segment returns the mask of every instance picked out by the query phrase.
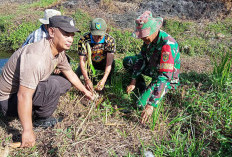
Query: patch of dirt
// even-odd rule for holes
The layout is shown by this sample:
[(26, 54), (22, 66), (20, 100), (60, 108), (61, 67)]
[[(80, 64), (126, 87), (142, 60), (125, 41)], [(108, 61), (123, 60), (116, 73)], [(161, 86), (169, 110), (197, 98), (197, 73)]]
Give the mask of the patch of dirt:
[(191, 57), (183, 55), (181, 55), (181, 73), (183, 73), (194, 72), (192, 71), (199, 73), (207, 73), (213, 70), (213, 66), (211, 62), (210, 57), (205, 55), (203, 56), (195, 56)]
[[(126, 115), (118, 111), (111, 113), (109, 108), (107, 117), (101, 116), (105, 114), (106, 111), (101, 109), (97, 110), (94, 108), (90, 113), (90, 106), (84, 106), (76, 102), (75, 99), (71, 99), (68, 94), (60, 98), (60, 103), (54, 115), (57, 117), (60, 113), (64, 116), (64, 120), (53, 128), (43, 129), (39, 127), (34, 129), (37, 139), (36, 143), (37, 143), (35, 152), (39, 151), (39, 154), (43, 156), (98, 156), (107, 157), (113, 154), (120, 156), (127, 156), (128, 151), (134, 154), (141, 155), (142, 146), (141, 141), (142, 140), (144, 145), (152, 145), (152, 140), (160, 135), (164, 138), (168, 138), (168, 134), (164, 131), (167, 129), (167, 125), (164, 123), (159, 124), (159, 126), (156, 126), (155, 131), (151, 131), (148, 126), (143, 126), (138, 122), (139, 120), (135, 113), (128, 114)], [(14, 140), (20, 140), (20, 138), (16, 139), (11, 136), (20, 136), (20, 132), (22, 129), (19, 120), (14, 119), (7, 126), (0, 119), (0, 133), (8, 134), (8, 137)], [(15, 156), (18, 151), (12, 151), (9, 155)], [(30, 150), (24, 149), (23, 148), (22, 153), (25, 153)], [(78, 95), (78, 101), (80, 98)], [(12, 128), (16, 128), (13, 131)], [(15, 130), (19, 130), (16, 133)]]
[[(92, 17), (105, 17), (115, 22), (116, 26), (123, 28), (134, 28), (134, 20), (146, 10), (150, 10), (153, 14), (153, 16), (160, 16), (164, 18), (170, 18), (177, 17), (183, 20), (185, 19), (190, 20), (204, 21), (206, 19), (212, 20), (219, 19), (231, 15), (231, 11), (232, 7), (231, 6), (232, 2), (229, 0), (223, 0), (217, 1), (211, 0), (177, 0), (173, 1), (165, 0), (152, 0), (154, 1), (146, 0), (138, 0), (134, 1), (130, 0), (116, 0), (109, 2), (102, 0), (82, 0), (76, 1), (72, 0), (68, 0), (62, 4), (62, 5), (68, 8), (79, 8), (86, 9), (86, 11), (92, 13)], [(97, 9), (97, 14), (95, 13)]]
[[(171, 118), (164, 120), (161, 115), (158, 117), (159, 125), (156, 125), (153, 132), (148, 126), (142, 126), (139, 122), (139, 118), (135, 111), (127, 114), (115, 111), (111, 112), (111, 108), (107, 109), (94, 109), (86, 119), (90, 106), (84, 106), (78, 102), (80, 93), (71, 92), (61, 97), (59, 105), (54, 115), (57, 117), (62, 115), (65, 119), (54, 128), (44, 129), (38, 128), (34, 130), (37, 137), (37, 144), (36, 149), (32, 153), (36, 152), (43, 156), (115, 156), (129, 156), (126, 153), (130, 152), (136, 156), (142, 156), (142, 146), (149, 146), (160, 145), (160, 136), (165, 141), (171, 141), (170, 134), (167, 130), (171, 130), (168, 125)], [(205, 0), (198, 1), (180, 0), (173, 1), (163, 0), (144, 1), (138, 0), (125, 0), (115, 1), (106, 4), (101, 0), (69, 0), (62, 3), (63, 6), (72, 10), (79, 8), (83, 9), (88, 12), (94, 17), (99, 16), (106, 18), (107, 22), (114, 24), (123, 30), (134, 28), (134, 21), (144, 10), (151, 9), (155, 15), (161, 15), (167, 17), (177, 17), (185, 19), (200, 20), (210, 17), (214, 18), (221, 15), (227, 16), (227, 12), (224, 4), (220, 2), (216, 4), (216, 0), (212, 2)], [(212, 70), (209, 56), (196, 56), (192, 57), (181, 55), (181, 73), (187, 73), (193, 71), (200, 73), (204, 73)], [(20, 132), (22, 129), (19, 120), (13, 120), (8, 126), (0, 120), (0, 134), (5, 136), (1, 140), (12, 139), (19, 139)], [(181, 113), (181, 106), (177, 106), (171, 113), (174, 118), (177, 113)], [(19, 152), (15, 151), (10, 154), (15, 157)], [(23, 4), (26, 0), (14, 0)], [(28, 150), (19, 150), (26, 154)], [(10, 8), (4, 10), (10, 12)], [(194, 19), (196, 13), (198, 19)], [(199, 10), (198, 14), (198, 7), (202, 6)], [(104, 116), (107, 111), (108, 115)], [(112, 101), (112, 106), (115, 105)]]

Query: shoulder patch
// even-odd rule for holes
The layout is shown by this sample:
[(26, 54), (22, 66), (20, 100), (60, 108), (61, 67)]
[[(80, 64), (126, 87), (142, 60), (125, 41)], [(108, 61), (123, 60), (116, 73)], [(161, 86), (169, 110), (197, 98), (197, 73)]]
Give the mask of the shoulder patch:
[(165, 51), (167, 52), (162, 52), (162, 58), (163, 62), (167, 62), (169, 58), (170, 52), (169, 52)]
[(162, 48), (161, 54), (160, 67), (160, 72), (173, 72), (174, 66), (174, 60), (172, 56), (171, 49), (170, 45), (164, 45)]

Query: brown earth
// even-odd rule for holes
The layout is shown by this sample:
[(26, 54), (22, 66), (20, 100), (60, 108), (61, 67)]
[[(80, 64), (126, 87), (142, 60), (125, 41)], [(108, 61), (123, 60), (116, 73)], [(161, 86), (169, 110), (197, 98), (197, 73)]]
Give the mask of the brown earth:
[[(114, 154), (120, 156), (127, 156), (129, 151), (137, 156), (142, 156), (142, 146), (151, 145), (155, 145), (150, 141), (155, 141), (158, 146), (162, 141), (157, 138), (162, 137), (166, 142), (171, 139), (170, 134), (167, 130), (172, 131), (171, 126), (166, 125), (170, 122), (170, 119), (163, 120), (161, 115), (158, 119), (159, 125), (156, 125), (153, 132), (148, 126), (144, 126), (139, 123), (139, 118), (135, 112), (125, 113), (121, 112), (115, 107), (111, 113), (112, 108), (95, 110), (90, 111), (90, 106), (85, 106), (75, 101), (80, 99), (80, 93), (73, 91), (73, 95), (71, 96), (67, 94), (61, 97), (59, 105), (54, 115), (56, 117), (60, 116), (64, 117), (64, 121), (53, 128), (46, 129), (36, 128), (35, 133), (37, 137), (37, 145), (35, 150), (23, 149), (25, 150), (11, 150), (11, 156), (17, 155), (21, 152), (30, 155), (36, 152), (43, 156), (114, 156)], [(91, 15), (95, 16), (97, 12), (101, 12), (108, 22), (119, 27), (113, 16), (109, 17), (107, 15), (113, 12), (126, 14), (127, 11), (133, 11), (139, 6), (140, 0), (133, 1), (131, 0), (124, 0), (116, 1), (114, 5), (110, 4), (103, 4), (96, 0), (97, 4), (88, 4), (87, 6), (88, 1), (84, 1), (86, 5), (79, 6)], [(193, 57), (181, 55), (181, 70), (184, 74), (193, 71), (200, 73), (211, 72), (212, 68), (209, 56), (193, 56)], [(0, 132), (3, 145), (13, 141), (18, 141), (20, 138), (20, 133), (22, 130), (19, 120), (14, 119), (9, 122), (0, 118)], [(167, 112), (171, 117), (175, 117), (179, 113), (183, 111), (181, 107), (181, 100), (178, 100), (179, 106), (172, 106), (172, 111)], [(75, 4), (71, 5), (64, 0), (65, 5), (72, 11), (76, 9)], [(205, 150), (202, 152), (202, 156), (208, 156), (215, 147), (216, 146), (212, 146), (212, 150)], [(3, 12), (14, 11), (14, 5), (8, 5)], [(125, 101), (122, 97), (121, 100), (117, 100), (118, 103), (125, 103)], [(231, 2), (225, 0), (224, 1), (228, 2), (228, 7), (231, 8)], [(111, 106), (121, 106), (113, 102), (112, 102)], [(109, 116), (99, 116), (107, 112)], [(4, 6), (0, 6), (0, 11), (3, 11)], [(165, 108), (172, 104), (167, 103), (164, 107)], [(131, 28), (120, 27), (122, 30)], [(76, 132), (75, 135), (69, 133), (71, 132)], [(32, 17), (33, 19), (39, 17)], [(196, 132), (198, 129), (196, 126)]]
[(182, 55), (181, 58), (181, 72), (184, 73), (192, 72), (203, 73), (207, 73), (212, 71), (213, 69), (213, 67), (209, 56), (203, 55), (205, 56), (193, 56), (191, 57)]

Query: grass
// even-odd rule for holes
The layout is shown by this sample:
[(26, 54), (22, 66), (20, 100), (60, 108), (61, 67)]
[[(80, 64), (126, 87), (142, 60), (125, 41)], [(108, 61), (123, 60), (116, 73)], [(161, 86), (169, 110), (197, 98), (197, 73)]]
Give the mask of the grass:
[[(227, 52), (226, 54), (220, 56), (221, 58), (220, 62), (218, 64), (218, 58), (215, 57), (214, 59), (214, 63), (213, 78), (212, 78), (214, 86), (217, 87), (219, 87), (219, 89), (224, 90), (226, 88), (227, 90), (228, 85), (232, 83), (231, 72), (230, 74), (231, 70), (232, 63), (231, 54)], [(232, 89), (230, 88), (229, 88), (228, 91)]]
[(41, 8), (46, 7), (55, 3), (59, 2), (61, 0), (40, 0), (31, 4), (28, 5), (31, 7), (43, 7)]
[[(156, 110), (155, 110), (149, 123), (145, 125), (141, 125), (139, 121), (141, 110), (137, 109), (135, 103), (137, 101), (135, 94), (127, 95), (124, 88), (130, 83), (129, 74), (123, 69), (122, 60), (123, 56), (134, 55), (140, 51), (141, 41), (133, 39), (130, 32), (121, 30), (110, 26), (110, 35), (114, 37), (117, 43), (116, 66), (112, 81), (114, 86), (107, 86), (104, 95), (104, 99), (99, 107), (93, 107), (82, 99), (81, 93), (73, 89), (60, 98), (59, 104), (54, 116), (60, 116), (64, 117), (64, 121), (53, 128), (44, 130), (40, 128), (36, 128), (37, 144), (32, 148), (11, 150), (9, 156), (124, 156), (143, 156), (145, 152), (149, 151), (155, 156), (230, 156), (232, 146), (231, 130), (232, 122), (231, 63), (231, 43), (227, 40), (231, 38), (231, 19), (227, 18), (223, 20), (207, 23), (201, 29), (195, 22), (187, 21), (181, 21), (173, 19), (168, 19), (163, 29), (174, 37), (178, 42), (183, 53), (190, 55), (195, 55), (202, 54), (211, 56), (213, 61), (214, 71), (201, 74), (194, 72), (180, 74), (181, 84), (178, 90), (169, 92)], [(39, 24), (35, 18), (30, 21), (21, 19), (18, 25), (14, 23), (17, 18), (17, 14), (4, 15), (0, 14), (1, 49), (8, 50), (13, 50), (18, 48), (22, 44), (28, 33), (37, 28)], [(7, 122), (1, 115), (0, 124), (0, 140), (1, 146), (20, 139), (20, 132), (22, 129), (18, 119), (13, 119)], [(81, 34), (88, 31), (88, 22), (93, 18), (82, 10), (76, 9), (72, 15), (78, 23), (78, 28), (83, 32), (76, 35), (72, 48), (68, 53), (76, 60), (72, 60), (73, 69), (76, 69), (78, 65), (78, 57), (76, 53), (77, 42)], [(38, 2), (29, 5), (31, 9), (44, 7), (58, 2), (49, 0), (40, 5)], [(35, 12), (36, 16), (44, 14), (42, 10)], [(11, 53), (0, 53), (2, 59)], [(218, 32), (222, 33), (225, 37), (217, 37)], [(15, 11), (20, 10), (23, 6), (15, 7)], [(62, 8), (64, 13), (69, 12), (64, 8)], [(148, 84), (150, 79), (146, 79)]]

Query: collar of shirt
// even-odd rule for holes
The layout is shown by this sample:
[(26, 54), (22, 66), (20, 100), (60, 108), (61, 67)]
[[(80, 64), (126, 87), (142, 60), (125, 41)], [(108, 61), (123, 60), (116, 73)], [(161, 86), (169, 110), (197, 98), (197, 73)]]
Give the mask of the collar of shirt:
[(160, 29), (158, 35), (158, 39), (155, 44), (155, 45), (159, 45), (161, 40), (161, 31)]
[(103, 38), (100, 42), (96, 43), (98, 42), (95, 42), (92, 36), (92, 34), (90, 34), (91, 42), (92, 43), (97, 44), (101, 44), (105, 42), (105, 35)]

